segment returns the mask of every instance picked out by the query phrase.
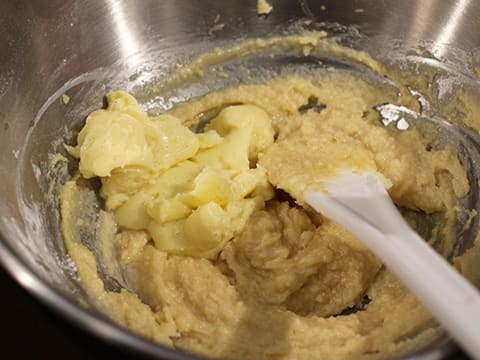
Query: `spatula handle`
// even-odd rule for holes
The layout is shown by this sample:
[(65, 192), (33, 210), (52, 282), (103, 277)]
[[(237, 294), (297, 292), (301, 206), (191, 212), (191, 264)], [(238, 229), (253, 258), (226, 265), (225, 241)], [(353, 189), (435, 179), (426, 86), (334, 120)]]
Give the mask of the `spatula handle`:
[(333, 197), (319, 192), (305, 193), (305, 199), (312, 207), (343, 227), (359, 239), (377, 255), (391, 271), (393, 271), (403, 284), (410, 289), (457, 342), (475, 359), (480, 359), (480, 293), (418, 235), (404, 220), (386, 192), (379, 194), (349, 197), (348, 192), (344, 195), (337, 194)]

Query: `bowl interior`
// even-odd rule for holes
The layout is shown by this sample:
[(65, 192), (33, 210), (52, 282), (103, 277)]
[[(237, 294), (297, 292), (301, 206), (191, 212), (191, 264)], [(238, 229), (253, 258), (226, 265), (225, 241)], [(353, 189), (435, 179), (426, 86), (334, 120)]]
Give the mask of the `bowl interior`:
[[(321, 1), (275, 1), (273, 12), (267, 17), (256, 16), (255, 2), (202, 0), (125, 2), (112, 0), (101, 4), (94, 1), (39, 1), (33, 2), (23, 1), (0, 4), (0, 28), (7, 34), (5, 43), (0, 43), (0, 141), (1, 156), (0, 171), (3, 180), (0, 186), (0, 259), (21, 283), (44, 301), (81, 325), (112, 341), (155, 355), (173, 358), (183, 356), (136, 338), (117, 327), (95, 310), (76, 278), (74, 266), (66, 255), (61, 236), (57, 194), (61, 185), (72, 173), (72, 168), (51, 165), (53, 153), (64, 153), (63, 142), (71, 143), (87, 114), (103, 105), (103, 97), (109, 90), (122, 89), (132, 92), (151, 114), (162, 112), (181, 102), (219, 88), (269, 78), (292, 70), (306, 74), (319, 68), (332, 67), (366, 76), (371, 81), (385, 85), (385, 80), (352, 61), (323, 54), (304, 55), (297, 51), (271, 48), (263, 52), (249, 53), (210, 64), (204, 77), (162, 82), (198, 55), (218, 47), (229, 47), (244, 39), (323, 29), (339, 37), (342, 43), (368, 52), (389, 64), (408, 69), (415, 74), (427, 73), (436, 74), (434, 88), (440, 100), (415, 115), (393, 106), (384, 108), (386, 122), (395, 123), (403, 119), (416, 124), (430, 124), (438, 129), (438, 146), (451, 144), (457, 147), (462, 162), (468, 170), (471, 184), (478, 184), (479, 174), (480, 141), (476, 132), (451, 123), (457, 121), (442, 115), (450, 90), (462, 83), (475, 93), (480, 90), (474, 73), (480, 57), (475, 49), (480, 45), (480, 35), (472, 31), (480, 14), (480, 4), (468, 0), (450, 4), (439, 1)], [(478, 220), (474, 220), (468, 231), (463, 231), (467, 217), (459, 219), (456, 247), (452, 253), (462, 253), (471, 246), (477, 232)], [(468, 209), (480, 211), (478, 186), (473, 186), (463, 205)], [(435, 219), (415, 214), (421, 232), (428, 234)], [(443, 337), (427, 345), (423, 352), (445, 351)], [(70, 102), (62, 102), (62, 95), (68, 95)], [(229, 76), (219, 78), (220, 70)]]

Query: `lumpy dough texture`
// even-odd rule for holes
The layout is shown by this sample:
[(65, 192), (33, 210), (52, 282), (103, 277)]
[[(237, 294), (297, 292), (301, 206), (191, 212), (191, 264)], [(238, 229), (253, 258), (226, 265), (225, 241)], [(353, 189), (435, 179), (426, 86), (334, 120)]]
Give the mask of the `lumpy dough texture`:
[[(164, 128), (179, 128), (184, 124), (193, 124), (198, 115), (216, 109), (223, 109), (202, 135), (180, 130), (187, 142), (180, 155), (145, 165), (145, 161), (159, 154), (152, 148), (165, 149), (164, 144), (157, 142), (157, 124), (148, 125), (151, 131), (139, 130), (145, 120), (135, 123), (143, 113), (129, 96), (121, 96), (127, 107), (105, 117), (112, 125), (100, 124), (97, 128), (110, 136), (119, 136), (130, 144), (125, 156), (92, 158), (91, 166), (82, 165), (82, 148), (87, 145), (94, 149), (101, 134), (79, 135), (79, 146), (70, 151), (81, 158), (80, 170), (84, 176), (102, 176), (102, 193), (121, 228), (109, 241), (114, 242), (120, 268), (134, 295), (128, 292), (104, 294), (99, 289), (95, 273), (81, 279), (110, 316), (138, 333), (166, 344), (216, 358), (241, 359), (359, 359), (383, 358), (408, 349), (434, 333), (429, 327), (432, 317), (369, 250), (340, 227), (302, 206), (302, 191), (311, 185), (316, 177), (329, 175), (334, 167), (354, 167), (377, 171), (391, 181), (390, 195), (398, 205), (428, 213), (453, 211), (456, 198), (465, 195), (469, 188), (465, 172), (452, 149), (431, 150), (426, 139), (413, 127), (406, 131), (392, 131), (381, 126), (375, 106), (398, 100), (397, 95), (346, 74), (325, 71), (319, 81), (293, 77), (280, 78), (267, 83), (229, 88), (177, 106), (165, 118)], [(212, 236), (210, 218), (227, 211), (233, 195), (222, 195), (236, 190), (240, 199), (255, 201), (227, 241), (218, 241), (213, 258), (181, 256), (160, 246), (152, 224), (177, 206), (199, 217), (190, 238)], [(82, 189), (73, 181), (65, 186), (62, 199), (64, 226), (73, 215), (70, 210)], [(68, 250), (82, 273), (86, 253), (67, 236), (71, 232), (64, 230)], [(143, 315), (135, 322), (127, 315), (132, 310), (120, 305), (126, 293), (130, 296), (128, 303)], [(203, 195), (209, 200), (205, 213), (191, 208)], [(298, 203), (281, 194), (274, 200), (269, 183), (290, 194)], [(116, 125), (125, 119), (132, 136), (128, 138)], [(123, 221), (122, 208), (128, 203), (133, 209)], [(92, 123), (98, 115), (94, 113), (88, 118), (86, 127), (98, 126)], [(237, 186), (232, 171), (248, 185)], [(108, 144), (115, 154), (124, 145)], [(157, 189), (159, 185), (170, 190), (161, 196)], [(232, 103), (243, 104), (243, 108), (224, 107)], [(138, 218), (138, 213), (150, 220), (149, 224)], [(144, 199), (153, 195), (153, 204)], [(127, 221), (138, 221), (129, 227)], [(137, 204), (150, 204), (146, 209)]]
[(330, 222), (324, 221), (322, 226), (315, 225), (307, 214), (297, 208), (291, 208), (285, 203), (273, 203), (265, 210), (254, 213), (247, 228), (223, 249), (221, 257), (234, 274), (233, 278), (237, 289), (244, 298), (253, 300), (265, 305), (278, 305), (302, 315), (328, 316), (338, 314), (344, 310), (353, 306), (362, 298), (371, 282), (381, 266), (380, 262), (354, 238), (341, 228)]

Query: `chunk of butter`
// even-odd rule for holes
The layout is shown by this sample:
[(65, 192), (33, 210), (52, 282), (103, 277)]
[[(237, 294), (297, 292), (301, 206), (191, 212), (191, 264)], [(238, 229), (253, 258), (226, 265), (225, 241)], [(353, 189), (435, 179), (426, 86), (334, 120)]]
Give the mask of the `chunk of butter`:
[(97, 110), (88, 116), (86, 124), (78, 136), (78, 145), (74, 152), (80, 156), (79, 170), (85, 178), (91, 178), (97, 176), (103, 177), (111, 175), (112, 170), (116, 168), (122, 168), (126, 166), (148, 166), (153, 160), (153, 154), (148, 146), (144, 131), (144, 127), (138, 120), (127, 114), (111, 112), (107, 110)]
[(259, 155), (274, 142), (274, 134), (270, 118), (264, 110), (254, 105), (236, 105), (225, 108), (211, 122), (204, 133), (196, 134), (181, 124), (178, 119), (170, 115), (149, 117), (132, 95), (119, 91), (107, 95), (108, 107), (91, 113), (77, 139), (77, 147), (66, 147), (72, 155), (80, 159), (80, 173), (86, 178), (101, 177), (102, 182), (101, 195), (105, 198), (107, 208), (114, 212), (116, 221), (121, 228), (129, 230), (146, 230), (158, 249), (175, 254), (194, 256), (215, 257), (227, 241), (242, 230), (251, 214), (264, 206), (265, 201), (273, 198), (273, 190), (268, 181), (265, 169), (255, 164)]

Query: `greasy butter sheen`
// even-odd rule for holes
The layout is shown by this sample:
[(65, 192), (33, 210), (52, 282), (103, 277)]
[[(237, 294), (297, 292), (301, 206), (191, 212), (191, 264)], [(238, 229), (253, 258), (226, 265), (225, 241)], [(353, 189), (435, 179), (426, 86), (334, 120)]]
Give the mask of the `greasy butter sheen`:
[(157, 249), (176, 254), (211, 257), (216, 255), (231, 238), (242, 230), (251, 214), (256, 210), (263, 209), (265, 201), (273, 197), (273, 191), (267, 180), (266, 169), (256, 164), (261, 153), (273, 144), (274, 134), (270, 118), (260, 107), (252, 105), (238, 105), (225, 107), (209, 124), (204, 133), (195, 134), (186, 127), (174, 116), (168, 115), (149, 117), (132, 95), (119, 91), (107, 95), (108, 107), (91, 113), (78, 136), (76, 147), (66, 147), (71, 154), (80, 159), (79, 170), (84, 178), (101, 177), (102, 183), (101, 195), (105, 198), (108, 210), (113, 211), (118, 225), (126, 230), (147, 230)]

